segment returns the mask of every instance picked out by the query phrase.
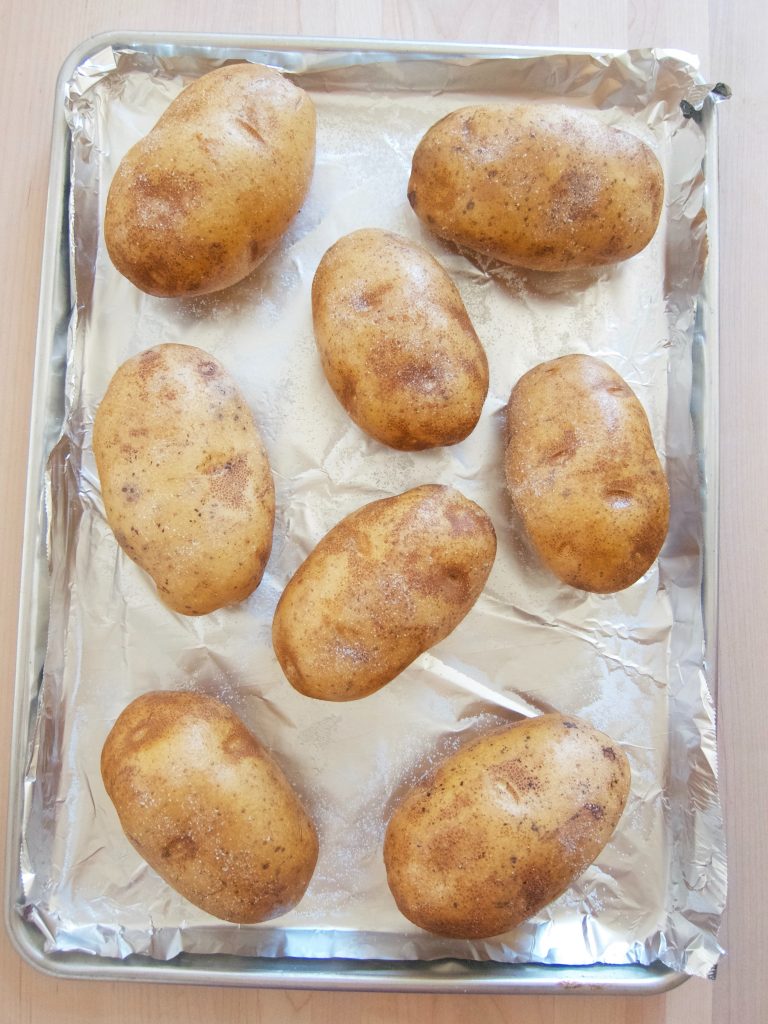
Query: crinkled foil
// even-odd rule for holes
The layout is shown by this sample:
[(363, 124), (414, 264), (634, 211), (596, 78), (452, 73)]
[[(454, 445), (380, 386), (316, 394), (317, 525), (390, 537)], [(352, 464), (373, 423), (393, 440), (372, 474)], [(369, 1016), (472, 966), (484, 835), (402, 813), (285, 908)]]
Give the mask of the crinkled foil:
[[(189, 300), (158, 299), (140, 293), (110, 265), (100, 230), (107, 190), (118, 163), (190, 79), (220, 64), (206, 49), (164, 47), (157, 53), (107, 49), (81, 66), (69, 84), (66, 108), (72, 136), (70, 215), (72, 310), (66, 363), (64, 427), (50, 458), (47, 483), (51, 600), (49, 640), (32, 746), (26, 761), (20, 912), (44, 932), (47, 952), (77, 950), (115, 958), (136, 952), (167, 960), (184, 951), (276, 956), (426, 959), (450, 957), (559, 964), (662, 962), (691, 974), (710, 974), (720, 954), (717, 932), (725, 896), (724, 838), (717, 791), (714, 716), (707, 680), (702, 603), (704, 513), (699, 444), (692, 417), (695, 316), (707, 245), (703, 128), (680, 112), (682, 99), (699, 109), (709, 89), (683, 55), (642, 50), (604, 58), (579, 54), (486, 59), (309, 51), (247, 55), (287, 69), (310, 92), (318, 111), (317, 165), (309, 198), (278, 249), (250, 278), (223, 293)], [(405, 786), (469, 736), (500, 723), (553, 709), (582, 716), (621, 742), (632, 763), (632, 791), (618, 831), (594, 864), (561, 898), (507, 936), (472, 942), (437, 938), (401, 917), (386, 886), (381, 850), (387, 816)], [(256, 414), (274, 471), (278, 508), (273, 551), (262, 585), (245, 603), (197, 619), (178, 616), (160, 604), (151, 581), (120, 551), (105, 521), (90, 441), (94, 413), (112, 374), (125, 359), (159, 342), (185, 342), (205, 348), (229, 368)], [(317, 870), (305, 897), (291, 913), (261, 926), (236, 926), (214, 919), (185, 901), (145, 865), (124, 837), (100, 779), (99, 752), (114, 719), (134, 697), (156, 688), (192, 688), (216, 695), (231, 705), (284, 766), (317, 821), (322, 846)], [(412, 152), (426, 128), (464, 103), (512, 100), (560, 100), (650, 142), (664, 166), (667, 190), (663, 223), (648, 249), (625, 263), (591, 272), (543, 275), (476, 261), (428, 236), (411, 211), (405, 193)], [(288, 578), (327, 530), (359, 505), (426, 482), (453, 484), (489, 511), (499, 536), (498, 557), (484, 594), (456, 631), (374, 696), (342, 705), (313, 701), (290, 688), (269, 642), (273, 609)], [(541, 567), (513, 520), (502, 475), (502, 416), (511, 386), (533, 364), (570, 352), (589, 352), (609, 362), (632, 385), (648, 413), (655, 441), (666, 462), (673, 497), (671, 530), (659, 562), (636, 585), (616, 595), (595, 596), (561, 585)], [(422, 453), (397, 453), (367, 438), (346, 416), (323, 377), (311, 330), (310, 283), (323, 252), (342, 234), (368, 225), (392, 229), (424, 244), (450, 270), (489, 356), (491, 387), (480, 424), (461, 445)]]

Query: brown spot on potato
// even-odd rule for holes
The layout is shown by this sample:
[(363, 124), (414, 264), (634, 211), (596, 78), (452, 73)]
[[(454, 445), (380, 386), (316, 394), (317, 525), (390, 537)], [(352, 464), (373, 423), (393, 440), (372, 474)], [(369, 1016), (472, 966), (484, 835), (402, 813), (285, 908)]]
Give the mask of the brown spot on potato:
[(521, 879), (521, 892), (523, 903), (523, 910), (526, 917), (536, 912), (547, 899), (552, 888), (551, 876), (543, 869), (531, 867)]
[(459, 565), (440, 567), (429, 571), (418, 567), (407, 573), (409, 587), (416, 593), (438, 599), (448, 608), (464, 606), (472, 593), (472, 582), (469, 575), (464, 567)]
[(600, 179), (594, 168), (577, 164), (568, 167), (550, 188), (550, 212), (561, 223), (577, 221), (590, 214), (601, 198)]
[(222, 742), (222, 752), (224, 756), (234, 761), (238, 761), (243, 758), (254, 756), (255, 750), (253, 740), (246, 730), (237, 728), (231, 731)]
[(142, 205), (148, 212), (149, 216), (160, 219), (180, 216), (197, 202), (201, 192), (201, 184), (197, 178), (174, 168), (167, 170), (154, 169), (152, 174), (138, 173), (131, 180), (128, 187), (135, 194), (137, 203)]
[[(382, 351), (382, 357), (373, 360), (378, 373), (385, 385), (389, 384), (392, 388), (409, 392), (413, 398), (417, 396), (438, 397), (444, 401), (450, 401), (450, 370), (429, 360), (420, 360), (416, 359), (397, 364), (391, 357), (387, 359)], [(394, 342), (392, 347), (397, 348), (397, 342)]]
[(209, 481), (211, 495), (228, 506), (234, 508), (242, 508), (245, 503), (245, 493), (250, 481), (252, 472), (248, 459), (245, 455), (239, 455), (221, 463), (214, 461), (205, 467), (203, 471)]
[[(463, 330), (475, 334), (474, 329), (466, 309), (463, 304), (457, 305), (450, 303), (446, 305), (446, 310), (449, 315), (458, 325)], [(476, 360), (473, 360), (470, 364), (472, 368), (471, 372), (479, 372), (479, 368)]]
[(263, 145), (267, 144), (257, 125), (246, 118), (241, 116), (235, 118), (235, 123), (239, 125), (245, 133)]
[(126, 502), (131, 503), (136, 502), (141, 496), (141, 490), (133, 484), (129, 483), (125, 483), (121, 489), (121, 492)]
[(575, 430), (569, 426), (562, 434), (558, 436), (554, 449), (546, 453), (545, 460), (548, 463), (562, 463), (566, 462), (573, 457), (578, 448), (578, 439)]
[(351, 376), (337, 373), (337, 378), (339, 382), (335, 390), (340, 401), (344, 408), (349, 410), (354, 407), (355, 400), (357, 391), (355, 379)]
[(160, 855), (165, 860), (172, 859), (178, 861), (189, 860), (195, 857), (198, 851), (198, 845), (192, 837), (187, 834), (183, 834), (176, 837), (165, 845), (162, 849)]
[(450, 534), (454, 536), (476, 533), (479, 527), (482, 529), (482, 525), (471, 507), (447, 505), (444, 512), (445, 519), (448, 521)]
[(266, 251), (264, 246), (260, 239), (254, 238), (249, 241), (248, 246), (248, 250), (251, 263), (255, 265), (261, 262), (266, 254)]
[(140, 380), (145, 381), (156, 373), (160, 368), (163, 362), (161, 352), (157, 348), (144, 351), (138, 356), (137, 367), (137, 374)]
[(383, 281), (375, 286), (366, 288), (362, 293), (362, 300), (366, 308), (381, 306), (385, 297), (392, 291), (394, 284), (392, 281)]
[(520, 799), (520, 794), (536, 790), (541, 787), (536, 773), (519, 758), (513, 758), (490, 766), (489, 771), (490, 777), (504, 784), (515, 799)]

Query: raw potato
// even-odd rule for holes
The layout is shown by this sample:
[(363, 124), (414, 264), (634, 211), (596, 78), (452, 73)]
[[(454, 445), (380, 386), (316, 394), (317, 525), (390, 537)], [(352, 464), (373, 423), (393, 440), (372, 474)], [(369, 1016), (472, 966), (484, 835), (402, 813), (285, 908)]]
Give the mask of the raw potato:
[(483, 254), (523, 268), (546, 271), (600, 266), (629, 258), (644, 249), (656, 232), (663, 201), (664, 186), (661, 166), (651, 149), (635, 136), (603, 124), (594, 117), (562, 106), (467, 106), (448, 115), (428, 130), (415, 151), (407, 195), (416, 214), (436, 235)]
[(302, 898), (312, 876), (319, 851), (315, 828), (282, 771), (236, 715), (217, 699), (200, 694), (168, 691), (147, 693), (132, 702), (120, 715), (107, 738), (101, 756), (101, 777), (128, 839), (142, 857), (164, 880), (192, 903), (216, 917), (239, 923), (256, 923), (284, 914)]
[(114, 375), (94, 419), (93, 444), (107, 520), (124, 552), (152, 577), (162, 600), (175, 611), (191, 615), (203, 614), (244, 599), (258, 586), (270, 554), (275, 512), (274, 490), (268, 459), (253, 417), (237, 387), (222, 365), (201, 349), (167, 343), (148, 350), (124, 363)]
[(150, 133), (127, 153), (114, 176), (108, 195), (104, 227), (106, 245), (115, 267), (141, 290), (156, 296), (174, 297), (200, 295), (225, 288), (248, 276), (274, 247), (302, 205), (310, 184), (315, 158), (315, 109), (309, 97), (275, 70), (256, 64), (241, 64), (219, 68), (192, 82), (170, 105)]
[(273, 625), (273, 642), (276, 655), (291, 685), (309, 697), (334, 701), (354, 700), (375, 692), (402, 672), (415, 658), (448, 635), (466, 615), (480, 595), (494, 561), (497, 542), (491, 521), (481, 508), (452, 488), (429, 484), (366, 505), (341, 521), (323, 538), (288, 583), (278, 604)]
[(564, 582), (587, 591), (606, 593), (622, 590), (640, 578), (654, 562), (666, 537), (669, 519), (669, 490), (664, 472), (655, 450), (647, 417), (637, 397), (623, 379), (605, 363), (587, 355), (569, 355), (539, 365), (524, 375), (514, 387), (507, 407), (506, 478), (512, 501), (541, 560)]
[(417, 450), (454, 444), (466, 438), (477, 424), (488, 389), (488, 365), (484, 350), (472, 326), (459, 293), (443, 268), (424, 248), (396, 234), (376, 229), (363, 229), (343, 237), (326, 252), (313, 280), (312, 299), (315, 335), (325, 375), (344, 408), (362, 429), (383, 443), (402, 450)]
[(385, 835), (384, 856), (388, 882), (400, 911), (415, 924), (431, 932), (455, 938), (478, 939), (507, 932), (563, 893), (598, 855), (611, 836), (621, 816), (629, 792), (630, 770), (626, 756), (610, 738), (579, 719), (553, 714), (525, 721), (479, 738), (445, 760), (430, 777), (411, 790), (392, 815)]

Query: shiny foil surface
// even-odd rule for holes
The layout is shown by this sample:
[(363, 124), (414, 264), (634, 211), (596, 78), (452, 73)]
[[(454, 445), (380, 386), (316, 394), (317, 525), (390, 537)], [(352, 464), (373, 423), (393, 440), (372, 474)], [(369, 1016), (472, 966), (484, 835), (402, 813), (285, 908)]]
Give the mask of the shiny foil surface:
[[(47, 952), (77, 950), (118, 959), (135, 952), (166, 960), (182, 951), (272, 956), (414, 959), (456, 958), (558, 964), (662, 962), (690, 974), (710, 974), (721, 953), (717, 933), (725, 897), (725, 850), (716, 778), (715, 724), (702, 607), (705, 525), (701, 438), (691, 411), (701, 404), (701, 374), (695, 370), (697, 304), (709, 241), (703, 161), (708, 138), (696, 118), (684, 117), (681, 100), (700, 110), (710, 90), (686, 55), (656, 51), (491, 58), (338, 50), (249, 52), (243, 56), (284, 68), (310, 93), (318, 112), (317, 162), (310, 195), (279, 247), (247, 280), (218, 294), (183, 301), (145, 296), (113, 269), (101, 232), (107, 190), (119, 161), (191, 79), (223, 63), (206, 48), (189, 45), (155, 53), (108, 48), (84, 63), (67, 86), (66, 111), (72, 137), (69, 206), (72, 311), (66, 361), (64, 426), (49, 461), (46, 489), (51, 600), (47, 653), (31, 748), (26, 752), (19, 911), (45, 934)], [(381, 845), (388, 816), (404, 788), (466, 739), (499, 724), (551, 710), (582, 716), (620, 743), (630, 758), (633, 782), (627, 808), (614, 837), (592, 866), (553, 904), (509, 934), (473, 942), (440, 938), (419, 930), (400, 915), (386, 884)], [(93, 417), (112, 375), (124, 360), (160, 342), (187, 342), (210, 352), (230, 370), (254, 412), (271, 460), (278, 502), (273, 550), (261, 587), (244, 603), (198, 618), (184, 618), (164, 608), (151, 581), (119, 548), (105, 520), (91, 445)], [(119, 712), (142, 692), (168, 688), (212, 693), (229, 704), (281, 763), (317, 823), (322, 851), (309, 890), (294, 911), (263, 925), (239, 926), (216, 920), (188, 903), (148, 868), (124, 837), (98, 772), (101, 747)], [(428, 126), (461, 105), (516, 100), (561, 102), (639, 135), (655, 149), (665, 171), (666, 203), (658, 233), (645, 252), (617, 266), (546, 276), (471, 258), (428, 235), (408, 206), (406, 188), (413, 149)], [(367, 502), (431, 482), (454, 485), (490, 513), (498, 536), (498, 555), (485, 591), (460, 626), (381, 691), (355, 703), (331, 704), (302, 697), (285, 680), (270, 645), (271, 617), (286, 581), (323, 535), (345, 515)], [(564, 586), (543, 568), (513, 520), (502, 471), (504, 407), (514, 382), (536, 363), (572, 352), (590, 353), (610, 363), (632, 386), (646, 410), (672, 489), (671, 529), (660, 559), (637, 584), (615, 595), (593, 595)], [(397, 231), (425, 245), (451, 273), (489, 357), (491, 386), (480, 422), (468, 439), (453, 447), (417, 453), (392, 451), (360, 432), (325, 382), (313, 338), (309, 287), (322, 254), (344, 233), (371, 226)]]

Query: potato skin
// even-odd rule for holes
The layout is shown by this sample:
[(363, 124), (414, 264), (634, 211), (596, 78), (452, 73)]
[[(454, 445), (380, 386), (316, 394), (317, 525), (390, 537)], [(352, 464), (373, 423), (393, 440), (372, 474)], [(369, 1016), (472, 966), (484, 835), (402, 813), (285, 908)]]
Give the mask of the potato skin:
[(506, 263), (533, 270), (550, 271), (598, 266), (626, 259), (643, 250), (656, 232), (663, 201), (664, 186), (662, 170), (651, 148), (631, 134), (602, 124), (594, 117), (559, 106), (490, 106), (463, 107), (437, 122), (424, 136), (414, 154), (407, 195), (416, 214), (438, 236)]
[(514, 505), (537, 552), (553, 573), (570, 586), (598, 593), (612, 593), (630, 586), (646, 572), (657, 557), (666, 536), (669, 520), (669, 488), (657, 454), (646, 415), (634, 392), (610, 366), (588, 355), (569, 355), (538, 365), (517, 381), (508, 403), (505, 466), (508, 488)]
[(252, 923), (267, 920), (289, 911), (302, 897), (312, 876), (318, 855), (318, 842), (314, 826), (279, 766), (231, 710), (214, 698), (193, 692), (150, 692), (133, 701), (118, 718), (106, 740), (101, 757), (101, 776), (128, 840), (153, 869), (186, 899), (210, 914), (231, 922)]
[(274, 488), (267, 456), (251, 412), (231, 377), (217, 360), (196, 347), (164, 343), (124, 362), (112, 379), (94, 420), (93, 447), (108, 522), (124, 552), (152, 577), (166, 606), (182, 614), (199, 615), (245, 599), (259, 584), (271, 550), (275, 510)]
[(241, 64), (219, 68), (194, 81), (175, 98), (150, 133), (128, 152), (119, 166), (109, 189), (104, 226), (105, 242), (114, 266), (137, 287), (151, 295), (172, 297), (200, 295), (225, 288), (248, 276), (274, 247), (302, 205), (310, 184), (315, 158), (315, 109), (308, 95), (276, 71), (262, 65)]
[(452, 488), (428, 484), (364, 506), (338, 523), (318, 544), (287, 584), (276, 610), (273, 626), (273, 644), (278, 660), (292, 685), (307, 696), (330, 701), (348, 701), (369, 695), (396, 677), (419, 655), (448, 635), (470, 610), (483, 589), (495, 557), (496, 539), (491, 520), (481, 508)]
[(441, 265), (422, 247), (397, 234), (377, 229), (363, 229), (344, 236), (327, 251), (318, 267), (311, 290), (315, 335), (325, 375), (344, 408), (363, 430), (381, 442), (401, 450), (419, 450), (456, 443), (466, 438), (478, 422), (488, 389), (488, 361), (458, 291)]
[(385, 835), (384, 854), (388, 883), (400, 911), (414, 924), (436, 934), (473, 940), (507, 932), (563, 893), (598, 855), (611, 836), (621, 816), (629, 792), (630, 770), (625, 754), (609, 737), (576, 718), (552, 714), (520, 722), (475, 740), (441, 763), (431, 776), (411, 790), (392, 815)]

